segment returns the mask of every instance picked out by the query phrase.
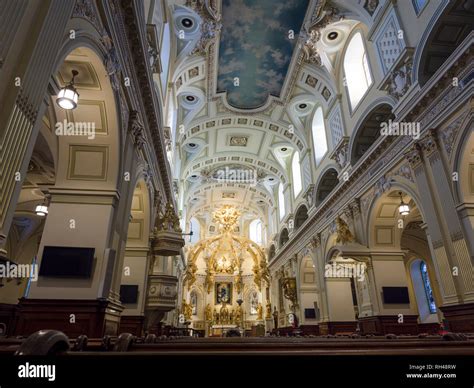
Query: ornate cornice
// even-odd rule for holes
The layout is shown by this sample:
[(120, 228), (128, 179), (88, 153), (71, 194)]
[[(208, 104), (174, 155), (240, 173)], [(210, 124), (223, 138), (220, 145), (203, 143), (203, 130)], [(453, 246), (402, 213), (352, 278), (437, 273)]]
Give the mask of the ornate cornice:
[(132, 0), (121, 0), (119, 7), (116, 3), (111, 5), (115, 13), (114, 18), (123, 18), (128, 41), (130, 48), (129, 53), (135, 74), (138, 80), (140, 94), (151, 136), (153, 148), (157, 159), (161, 178), (167, 198), (172, 202), (174, 199), (171, 186), (171, 178), (167, 167), (168, 163), (165, 146), (165, 142), (163, 134), (163, 124), (161, 114), (154, 87), (154, 83), (151, 71), (149, 67), (148, 44), (143, 30), (140, 26), (141, 21), (138, 12), (137, 8)]
[[(340, 211), (352, 198), (356, 198), (374, 182), (374, 178), (385, 168), (389, 168), (400, 161), (400, 157), (403, 157), (403, 151), (409, 147), (409, 151), (405, 157), (416, 165), (422, 160), (415, 156), (421, 152), (421, 146), (416, 144), (413, 139), (407, 136), (401, 137), (387, 136), (374, 148), (356, 168), (352, 170), (348, 180), (339, 184), (328, 196), (322, 204), (310, 215), (304, 231), (298, 230), (286, 244), (280, 249), (269, 265), (281, 266), (287, 256), (293, 252), (302, 249), (316, 232), (321, 232), (331, 223)], [(434, 85), (432, 90), (424, 92), (412, 105), (412, 110), (408, 111), (405, 116), (397, 118), (398, 121), (421, 121), (422, 134), (430, 124), (449, 106), (451, 102), (466, 90), (466, 85), (460, 81), (460, 87), (453, 88), (450, 80), (457, 74), (462, 73), (464, 68), (473, 55), (469, 48), (465, 48), (459, 59), (446, 69), (447, 76), (440, 82)]]

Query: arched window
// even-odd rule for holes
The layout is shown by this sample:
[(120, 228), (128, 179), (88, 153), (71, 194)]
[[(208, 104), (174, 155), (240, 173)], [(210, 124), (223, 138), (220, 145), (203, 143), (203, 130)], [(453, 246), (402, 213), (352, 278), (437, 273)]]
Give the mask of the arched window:
[(285, 214), (285, 199), (283, 189), (283, 185), (281, 182), (278, 187), (278, 198), (279, 212), (280, 220), (282, 220), (284, 218)]
[(198, 220), (196, 218), (192, 217), (190, 221), (190, 226), (189, 231), (192, 231), (193, 233), (191, 237), (190, 235), (189, 242), (192, 244), (194, 244), (198, 242), (200, 238), (200, 224)]
[(318, 107), (314, 115), (312, 123), (312, 132), (313, 142), (314, 154), (316, 165), (318, 165), (328, 150), (326, 134), (322, 107)]
[(295, 152), (292, 159), (292, 165), (293, 183), (293, 187), (294, 195), (295, 199), (298, 196), (302, 189), (301, 168), (299, 158), (299, 153)]
[(257, 291), (253, 290), (252, 291), (250, 294), (250, 314), (253, 315), (257, 315), (258, 311), (258, 305), (259, 301), (258, 299), (258, 295)]
[(358, 104), (372, 83), (372, 78), (370, 72), (368, 61), (361, 33), (357, 32), (352, 38), (348, 45), (344, 58), (343, 66), (345, 77), (351, 108), (354, 109)]
[(423, 261), (421, 261), (420, 266), (420, 271), (427, 300), (430, 313), (433, 314), (437, 312), (435, 301), (433, 296), (433, 292), (431, 286), (428, 274), (427, 269), (426, 263)]
[(256, 243), (260, 245), (264, 244), (263, 243), (263, 227), (262, 222), (260, 219), (256, 219), (251, 222), (249, 226), (249, 238)]
[(169, 23), (165, 23), (163, 30), (162, 39), (160, 54), (161, 53), (160, 57), (162, 68), (162, 72), (160, 76), (161, 78), (162, 90), (166, 90), (167, 81), (168, 77), (168, 72), (170, 60), (171, 49), (171, 45), (170, 32)]

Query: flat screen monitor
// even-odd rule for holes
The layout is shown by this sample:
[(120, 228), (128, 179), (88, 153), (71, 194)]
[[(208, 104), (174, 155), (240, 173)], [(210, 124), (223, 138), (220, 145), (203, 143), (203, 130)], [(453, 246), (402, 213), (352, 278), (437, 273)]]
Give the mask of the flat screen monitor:
[(383, 299), (385, 304), (408, 304), (410, 303), (409, 299), (408, 288), (406, 287), (382, 287), (383, 295)]
[(43, 252), (39, 274), (41, 276), (47, 277), (84, 278), (89, 278), (91, 277), (95, 248), (48, 246), (45, 246)]
[(316, 319), (316, 312), (314, 308), (305, 308), (304, 312), (306, 320), (307, 319)]
[(122, 303), (127, 304), (132, 304), (137, 303), (138, 299), (138, 285), (121, 285), (120, 290), (120, 299)]

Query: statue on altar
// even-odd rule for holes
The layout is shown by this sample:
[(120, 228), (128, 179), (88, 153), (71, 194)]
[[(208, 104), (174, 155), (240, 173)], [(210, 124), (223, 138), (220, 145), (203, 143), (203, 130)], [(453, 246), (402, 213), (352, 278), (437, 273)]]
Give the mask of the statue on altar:
[(274, 324), (274, 329), (277, 329), (278, 327), (278, 312), (276, 308), (276, 306), (274, 306), (273, 316)]
[(184, 298), (182, 301), (182, 313), (184, 316), (186, 321), (190, 321), (191, 320), (192, 312), (193, 309), (191, 304), (188, 304)]
[(213, 317), (213, 313), (211, 305), (209, 303), (206, 305), (205, 312), (205, 317), (206, 321), (212, 321)]
[(261, 303), (258, 303), (257, 310), (257, 320), (263, 320), (263, 307)]
[(215, 307), (214, 309), (213, 316), (213, 320), (214, 324), (218, 324), (219, 322), (219, 315)]
[(234, 318), (234, 322), (235, 324), (240, 325), (242, 322), (242, 318), (243, 314), (242, 307), (239, 305), (238, 305), (235, 310)]
[(271, 304), (269, 300), (267, 300), (266, 305), (266, 314), (265, 318), (267, 319), (271, 319), (272, 317), (272, 315)]
[(220, 310), (219, 319), (220, 324), (228, 324), (229, 322), (229, 311), (227, 307), (225, 302), (223, 302)]

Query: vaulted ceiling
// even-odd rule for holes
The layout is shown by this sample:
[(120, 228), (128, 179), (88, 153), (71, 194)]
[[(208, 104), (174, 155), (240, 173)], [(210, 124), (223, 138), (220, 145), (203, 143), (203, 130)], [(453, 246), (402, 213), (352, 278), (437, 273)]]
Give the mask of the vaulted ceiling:
[[(344, 43), (358, 20), (350, 17), (352, 11), (344, 8), (345, 2), (339, 2), (337, 11), (328, 1), (319, 0), (188, 0), (185, 7), (178, 0), (173, 7), (173, 23), (178, 52), (172, 79), (178, 104), (176, 144), (179, 154), (179, 161), (175, 166), (175, 175), (179, 192), (179, 207), (186, 221), (193, 216), (202, 217), (208, 224), (212, 218), (212, 211), (224, 204), (233, 204), (242, 210), (243, 218), (260, 218), (265, 222), (277, 218), (277, 189), (279, 181), (286, 185), (291, 180), (290, 161), (296, 151), (303, 157), (309, 149), (308, 130), (316, 105), (333, 105), (337, 96), (333, 79)], [(251, 183), (235, 177), (237, 171), (251, 176)], [(225, 179), (218, 179), (221, 173), (231, 174)], [(359, 12), (369, 15), (361, 5)], [(316, 29), (320, 35), (310, 33)], [(326, 38), (334, 35), (338, 39)]]
[(222, 8), (222, 19), (223, 25), (220, 42), (219, 52), (218, 91), (227, 92), (227, 101), (233, 106), (243, 108), (257, 108), (266, 102), (268, 95), (279, 96), (286, 75), (298, 34), (300, 30), (308, 4), (308, 0), (224, 0)]

